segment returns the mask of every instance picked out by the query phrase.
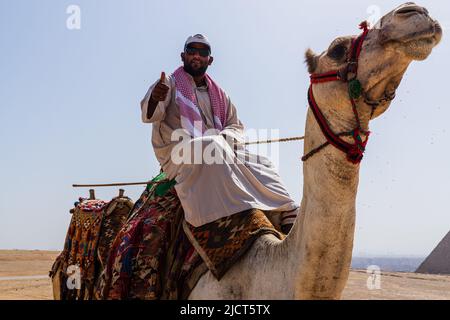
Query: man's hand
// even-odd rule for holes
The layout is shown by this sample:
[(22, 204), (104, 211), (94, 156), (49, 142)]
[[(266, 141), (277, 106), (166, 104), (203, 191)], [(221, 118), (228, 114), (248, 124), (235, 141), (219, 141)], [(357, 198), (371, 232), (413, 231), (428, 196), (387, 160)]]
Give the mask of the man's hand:
[(169, 90), (169, 86), (168, 86), (164, 83), (165, 79), (165, 73), (163, 72), (162, 71), (159, 82), (156, 84), (152, 91), (148, 104), (147, 113), (146, 115), (147, 119), (151, 119), (155, 111), (156, 107), (160, 101), (165, 101), (167, 97), (167, 94)]
[(150, 99), (156, 102), (165, 101), (167, 97), (167, 94), (169, 90), (169, 86), (168, 86), (164, 83), (165, 79), (165, 73), (163, 72), (162, 71), (159, 82), (157, 83), (152, 92), (151, 95)]

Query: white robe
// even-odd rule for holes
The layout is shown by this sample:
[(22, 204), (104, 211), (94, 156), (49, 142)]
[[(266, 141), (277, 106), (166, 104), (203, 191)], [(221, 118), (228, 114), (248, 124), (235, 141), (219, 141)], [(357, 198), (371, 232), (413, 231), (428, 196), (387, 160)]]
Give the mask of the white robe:
[[(156, 156), (164, 171), (170, 179), (174, 178), (177, 182), (175, 187), (185, 213), (185, 220), (196, 227), (200, 226), (221, 218), (252, 208), (268, 211), (288, 212), (298, 209), (298, 205), (290, 197), (273, 165), (267, 157), (250, 154), (245, 148), (240, 147), (235, 151), (221, 134), (234, 138), (238, 141), (243, 142), (243, 125), (238, 119), (236, 109), (227, 95), (228, 112), (226, 124), (220, 134), (210, 135), (193, 139), (185, 136), (188, 145), (192, 146), (196, 143), (204, 148), (213, 148), (223, 154), (225, 159), (234, 161), (223, 161), (219, 164), (215, 163), (211, 164), (179, 163), (172, 161), (171, 153), (179, 141), (172, 141), (172, 133), (176, 130), (181, 128), (179, 109), (175, 102), (175, 83), (173, 77), (169, 77), (164, 81), (170, 88), (166, 100), (158, 104), (152, 117), (147, 119), (148, 102), (156, 81), (149, 89), (141, 104), (142, 122), (153, 124), (152, 143)], [(207, 86), (197, 87), (191, 77), (193, 87), (204, 123), (208, 129), (214, 129), (213, 116)]]

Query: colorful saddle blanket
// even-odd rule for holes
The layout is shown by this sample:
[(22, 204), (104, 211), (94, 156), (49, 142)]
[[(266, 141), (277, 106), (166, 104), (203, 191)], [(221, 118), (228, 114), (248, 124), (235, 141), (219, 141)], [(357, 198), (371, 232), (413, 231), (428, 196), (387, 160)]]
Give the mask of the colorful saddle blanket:
[[(72, 217), (66, 237), (64, 248), (53, 265), (50, 273), (54, 286), (54, 295), (55, 299), (66, 300), (87, 300), (92, 299), (96, 282), (99, 274), (103, 269), (109, 254), (112, 240), (114, 239), (117, 232), (125, 222), (134, 203), (127, 197), (117, 197), (108, 202), (97, 200), (92, 200), (81, 198), (75, 204), (75, 208), (71, 210)], [(75, 281), (71, 287), (67, 282), (72, 271), (76, 272), (75, 277), (79, 277), (78, 286)]]
[(161, 174), (152, 180), (136, 203), (127, 222), (117, 235), (112, 247), (107, 266), (100, 277), (99, 284), (96, 289), (96, 299), (141, 299), (145, 300), (164, 299), (185, 299), (203, 273), (207, 271), (206, 267), (183, 233), (182, 226), (183, 213), (180, 202), (173, 187), (176, 182), (165, 179), (165, 174)]
[(185, 223), (182, 207), (174, 187), (175, 181), (168, 181), (163, 173), (151, 181), (135, 205), (127, 222), (119, 232), (112, 247), (107, 266), (101, 276), (96, 291), (96, 299), (186, 299), (202, 275), (209, 269), (217, 279), (221, 278), (226, 272), (248, 249), (259, 236), (269, 233), (281, 239), (283, 235), (276, 230), (262, 211), (252, 209), (219, 220), (197, 228)]
[(126, 222), (134, 205), (134, 204), (130, 198), (121, 196), (112, 199), (112, 200), (105, 209), (97, 247), (97, 257), (100, 265), (97, 274), (97, 279), (99, 273), (101, 273), (106, 266), (114, 239), (119, 231)]
[(194, 227), (185, 221), (183, 225), (184, 230), (188, 238), (209, 269), (219, 281), (228, 270), (251, 246), (256, 239), (264, 234), (272, 234), (282, 240), (285, 236), (276, 230), (263, 211), (256, 209), (250, 209), (218, 220), (200, 227)]
[[(75, 207), (72, 211), (72, 217), (66, 237), (64, 248), (54, 263), (50, 272), (50, 277), (58, 276), (60, 285), (58, 298), (62, 300), (75, 300), (91, 299), (95, 280), (95, 265), (97, 244), (99, 239), (103, 215), (107, 202), (100, 200), (87, 200), (80, 197), (79, 202), (75, 203)], [(78, 281), (79, 285), (74, 284), (72, 288), (67, 283), (69, 276), (67, 272), (76, 272), (76, 276), (80, 278)]]

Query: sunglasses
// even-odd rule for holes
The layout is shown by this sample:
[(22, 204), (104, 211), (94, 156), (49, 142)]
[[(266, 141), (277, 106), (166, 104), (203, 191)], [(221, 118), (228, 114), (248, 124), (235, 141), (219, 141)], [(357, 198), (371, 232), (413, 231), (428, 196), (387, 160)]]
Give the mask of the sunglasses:
[(207, 48), (200, 48), (186, 47), (185, 52), (189, 55), (194, 55), (197, 53), (202, 57), (208, 57), (210, 54), (210, 50)]

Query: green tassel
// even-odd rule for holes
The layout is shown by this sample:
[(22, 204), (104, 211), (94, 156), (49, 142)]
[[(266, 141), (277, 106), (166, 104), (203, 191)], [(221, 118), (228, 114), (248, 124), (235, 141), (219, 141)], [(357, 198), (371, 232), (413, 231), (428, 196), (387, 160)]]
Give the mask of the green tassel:
[(155, 195), (158, 196), (164, 196), (176, 183), (175, 179), (174, 179), (167, 182), (159, 184), (156, 188), (155, 191)]
[(166, 174), (165, 172), (161, 172), (161, 173), (156, 176), (156, 177), (152, 179), (152, 182), (158, 182), (162, 180), (166, 179)]
[(358, 79), (354, 79), (350, 81), (348, 86), (349, 90), (349, 94), (352, 99), (357, 99), (361, 96), (362, 92), (362, 86), (359, 80)]
[(165, 179), (166, 179), (166, 173), (164, 172), (162, 172), (155, 177), (147, 184), (146, 189), (148, 191), (150, 191), (154, 183), (157, 182), (161, 181)]

